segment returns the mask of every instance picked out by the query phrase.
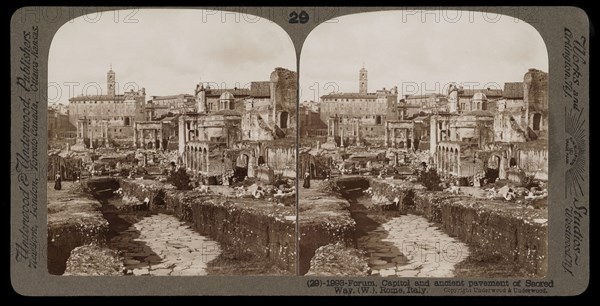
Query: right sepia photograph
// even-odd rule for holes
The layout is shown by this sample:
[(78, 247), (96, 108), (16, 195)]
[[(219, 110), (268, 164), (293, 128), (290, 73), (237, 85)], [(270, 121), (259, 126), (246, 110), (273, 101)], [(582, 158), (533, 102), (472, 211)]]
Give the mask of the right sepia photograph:
[(548, 269), (548, 54), (542, 37), (531, 25), (515, 17), (476, 11), (402, 11), (396, 10), (347, 15), (322, 23), (309, 34), (302, 48), (299, 69), (299, 136), (298, 171), (299, 269), (301, 275), (466, 278), (544, 277)]

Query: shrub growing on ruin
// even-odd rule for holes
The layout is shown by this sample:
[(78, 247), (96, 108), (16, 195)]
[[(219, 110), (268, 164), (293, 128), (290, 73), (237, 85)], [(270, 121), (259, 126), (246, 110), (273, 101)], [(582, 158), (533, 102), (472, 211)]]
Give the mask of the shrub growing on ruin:
[(189, 176), (186, 171), (185, 168), (179, 168), (177, 171), (173, 172), (169, 178), (169, 181), (179, 190), (190, 190), (192, 189), (190, 185), (190, 180)]
[(422, 171), (417, 181), (424, 185), (427, 189), (427, 190), (434, 191), (441, 191), (442, 189), (440, 185), (441, 181), (441, 180), (435, 169), (431, 169), (428, 171)]

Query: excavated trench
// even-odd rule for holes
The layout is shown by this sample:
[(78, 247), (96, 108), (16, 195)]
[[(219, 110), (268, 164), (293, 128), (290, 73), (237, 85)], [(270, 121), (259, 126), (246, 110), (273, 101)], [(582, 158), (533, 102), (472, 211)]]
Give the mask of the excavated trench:
[(192, 225), (179, 219), (174, 215), (151, 211), (149, 206), (143, 203), (127, 203), (114, 193), (120, 186), (119, 181), (107, 179), (92, 181), (87, 184), (89, 191), (102, 205), (101, 210), (104, 217), (109, 224), (106, 240), (109, 248), (119, 251), (123, 256), (123, 264), (134, 275), (205, 275), (208, 262), (217, 257), (220, 253), (219, 243), (194, 231)]
[[(49, 271), (61, 276), (65, 271), (71, 250), (90, 243), (118, 251), (125, 267), (133, 275), (202, 275), (207, 274), (230, 275), (292, 274), (295, 270), (295, 216), (287, 216), (292, 212), (287, 206), (280, 207), (270, 203), (241, 199), (233, 200), (217, 195), (175, 190), (172, 186), (152, 181), (143, 181), (108, 178), (97, 178), (82, 181), (81, 191), (68, 197), (85, 198), (97, 221), (91, 230), (87, 227), (56, 225), (49, 229)], [(150, 203), (143, 203), (147, 197)], [(68, 215), (80, 214), (76, 211)]]
[[(465, 276), (501, 277), (512, 276), (544, 276), (547, 270), (547, 227), (543, 221), (547, 216), (545, 211), (523, 209), (511, 203), (483, 201), (466, 196), (457, 196), (445, 193), (425, 191), (421, 186), (405, 182), (390, 182), (360, 177), (346, 177), (336, 181), (340, 195), (349, 202), (349, 213), (356, 223), (353, 233), (355, 247), (366, 252), (372, 275), (410, 277), (442, 277)], [(365, 195), (365, 189), (370, 189), (372, 196)], [(381, 199), (389, 199), (389, 204), (383, 203)], [(397, 204), (390, 200), (398, 198)]]
[(355, 236), (356, 248), (365, 251), (368, 257), (368, 264), (371, 269), (371, 275), (410, 277), (453, 277), (454, 265), (465, 259), (469, 253), (468, 248), (465, 244), (447, 235), (436, 225), (428, 221), (425, 217), (407, 213), (399, 210), (400, 204), (394, 203), (375, 205), (370, 196), (363, 194), (370, 185), (370, 181), (362, 178), (351, 178), (337, 182), (343, 197), (348, 200), (350, 213), (356, 224)]

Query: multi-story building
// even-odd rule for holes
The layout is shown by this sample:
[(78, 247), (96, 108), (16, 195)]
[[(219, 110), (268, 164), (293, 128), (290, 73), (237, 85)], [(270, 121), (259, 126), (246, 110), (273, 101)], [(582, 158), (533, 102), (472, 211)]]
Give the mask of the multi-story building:
[(146, 111), (146, 120), (152, 120), (164, 117), (169, 114), (175, 115), (195, 110), (196, 104), (196, 99), (194, 95), (188, 94), (177, 94), (179, 95), (159, 96), (152, 96), (152, 99), (148, 101), (145, 107)]
[[(385, 120), (398, 120), (398, 110), (397, 106), (398, 92), (397, 87), (393, 87), (390, 91), (384, 88), (373, 93), (367, 91), (368, 78), (366, 69), (362, 68), (359, 73), (359, 93), (333, 93), (321, 96), (320, 107), (320, 114), (322, 122), (328, 122), (329, 129), (328, 136), (331, 138), (342, 137), (355, 139), (363, 137), (379, 137), (383, 135)], [(334, 129), (332, 125), (336, 125)]]
[(107, 95), (78, 96), (69, 99), (69, 122), (77, 127), (77, 141), (80, 145), (85, 141), (91, 141), (92, 146), (97, 145), (99, 143), (108, 144), (110, 140), (132, 140), (134, 133), (134, 122), (145, 120), (146, 115), (145, 110), (145, 89), (143, 88), (137, 92), (132, 90), (123, 94), (116, 94), (116, 77), (115, 73), (112, 69), (107, 72)]
[[(282, 138), (294, 138), (296, 134), (296, 125), (297, 73), (283, 68), (275, 68), (268, 81), (252, 82), (249, 89), (215, 90), (200, 84), (196, 87), (196, 111), (180, 115), (179, 120), (179, 154), (187, 168), (197, 175), (214, 175), (231, 169), (231, 162), (235, 161), (248, 172), (248, 176), (254, 177), (254, 165), (269, 165), (274, 171), (295, 177), (295, 142), (289, 142), (290, 148), (281, 147), (271, 149), (260, 144)], [(291, 154), (274, 153), (282, 148)], [(290, 171), (285, 171), (284, 167), (293, 167)], [(218, 98), (213, 97), (217, 93), (221, 93)]]

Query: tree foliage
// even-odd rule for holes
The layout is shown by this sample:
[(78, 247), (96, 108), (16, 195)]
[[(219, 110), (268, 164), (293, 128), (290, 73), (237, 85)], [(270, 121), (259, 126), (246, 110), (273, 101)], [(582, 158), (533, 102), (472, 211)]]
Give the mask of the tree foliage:
[(169, 178), (169, 181), (179, 190), (188, 190), (192, 189), (190, 185), (190, 180), (189, 176), (186, 171), (185, 168), (181, 167), (177, 171), (173, 172)]

